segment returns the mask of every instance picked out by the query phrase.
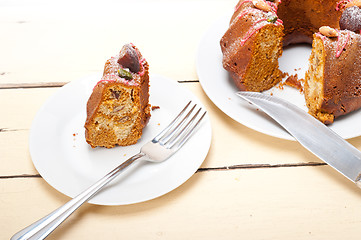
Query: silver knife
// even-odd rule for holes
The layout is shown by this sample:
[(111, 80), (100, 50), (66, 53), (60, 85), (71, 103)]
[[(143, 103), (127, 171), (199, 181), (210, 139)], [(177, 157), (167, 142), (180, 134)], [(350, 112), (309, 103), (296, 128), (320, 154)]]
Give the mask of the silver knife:
[(280, 98), (256, 92), (238, 92), (237, 95), (247, 101), (255, 105), (271, 117), (278, 123), (302, 145), (307, 149), (329, 165), (338, 171), (361, 188), (361, 152), (325, 125), (298, 107)]

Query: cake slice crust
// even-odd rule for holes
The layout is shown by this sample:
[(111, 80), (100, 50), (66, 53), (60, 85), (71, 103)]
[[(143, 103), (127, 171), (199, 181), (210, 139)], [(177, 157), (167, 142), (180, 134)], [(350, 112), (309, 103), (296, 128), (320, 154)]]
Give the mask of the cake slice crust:
[(85, 124), (85, 136), (87, 143), (94, 148), (98, 146), (102, 147), (111, 148), (117, 145), (124, 146), (135, 144), (141, 138), (143, 129), (149, 121), (150, 116), (149, 91), (149, 83), (148, 64), (134, 45), (127, 45), (121, 50), (133, 48), (137, 56), (136, 60), (140, 68), (136, 68), (138, 72), (133, 72), (125, 65), (134, 64), (128, 59), (124, 59), (124, 55), (120, 54), (107, 60), (104, 69), (103, 77), (94, 88), (92, 93), (87, 103), (87, 118)]

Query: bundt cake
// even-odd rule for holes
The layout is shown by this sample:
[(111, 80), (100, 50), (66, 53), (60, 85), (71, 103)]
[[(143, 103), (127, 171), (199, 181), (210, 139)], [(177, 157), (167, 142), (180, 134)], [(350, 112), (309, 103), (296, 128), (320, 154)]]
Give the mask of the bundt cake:
[(311, 114), (326, 124), (333, 122), (334, 118), (357, 109), (361, 107), (361, 87), (360, 62), (359, 58), (361, 45), (360, 39), (361, 21), (361, 0), (298, 0), (267, 1), (263, 0), (240, 0), (231, 19), (229, 28), (221, 39), (220, 43), (223, 56), (223, 66), (230, 74), (239, 89), (247, 91), (264, 91), (276, 85), (282, 78), (278, 66), (278, 59), (282, 52), (282, 47), (294, 43), (313, 43), (312, 53), (310, 57), (304, 88), (306, 103)]
[(149, 74), (148, 76), (149, 65), (138, 49), (132, 43), (124, 45), (119, 54), (106, 61), (102, 78), (96, 85), (87, 103), (87, 118), (85, 124), (85, 137), (87, 142), (93, 148), (98, 146), (111, 148), (117, 145), (124, 146), (134, 144), (140, 139), (143, 129), (146, 125), (150, 117), (149, 90)]

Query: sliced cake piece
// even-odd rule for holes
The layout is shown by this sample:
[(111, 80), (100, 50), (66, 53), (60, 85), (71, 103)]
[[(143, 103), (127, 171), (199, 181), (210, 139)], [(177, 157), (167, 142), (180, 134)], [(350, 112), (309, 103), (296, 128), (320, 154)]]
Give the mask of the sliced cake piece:
[(146, 125), (150, 117), (149, 90), (149, 73), (148, 75), (149, 66), (146, 60), (142, 56), (139, 50), (132, 44), (126, 44), (122, 49), (119, 54), (111, 58), (106, 62), (102, 79), (96, 85), (87, 103), (87, 118), (85, 124), (85, 134), (86, 140), (93, 148), (98, 146), (111, 148), (117, 145), (123, 146), (135, 144), (142, 135), (142, 130)]
[(361, 49), (361, 35), (348, 30), (339, 30), (323, 27), (319, 33), (314, 34), (314, 38), (312, 46), (312, 52), (309, 61), (309, 68), (306, 73), (304, 90), (306, 103), (310, 114), (326, 124), (332, 123), (336, 117), (349, 113), (361, 107)]

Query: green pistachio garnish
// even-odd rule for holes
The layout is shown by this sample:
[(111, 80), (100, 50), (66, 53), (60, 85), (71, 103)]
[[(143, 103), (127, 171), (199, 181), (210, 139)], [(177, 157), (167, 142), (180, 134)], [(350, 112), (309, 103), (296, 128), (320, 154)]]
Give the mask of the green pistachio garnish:
[(121, 68), (119, 69), (118, 70), (118, 75), (123, 78), (127, 80), (129, 80), (133, 79), (133, 78), (132, 74), (128, 71), (122, 68)]
[(275, 23), (277, 21), (278, 17), (275, 15), (268, 17), (267, 21), (273, 23)]

